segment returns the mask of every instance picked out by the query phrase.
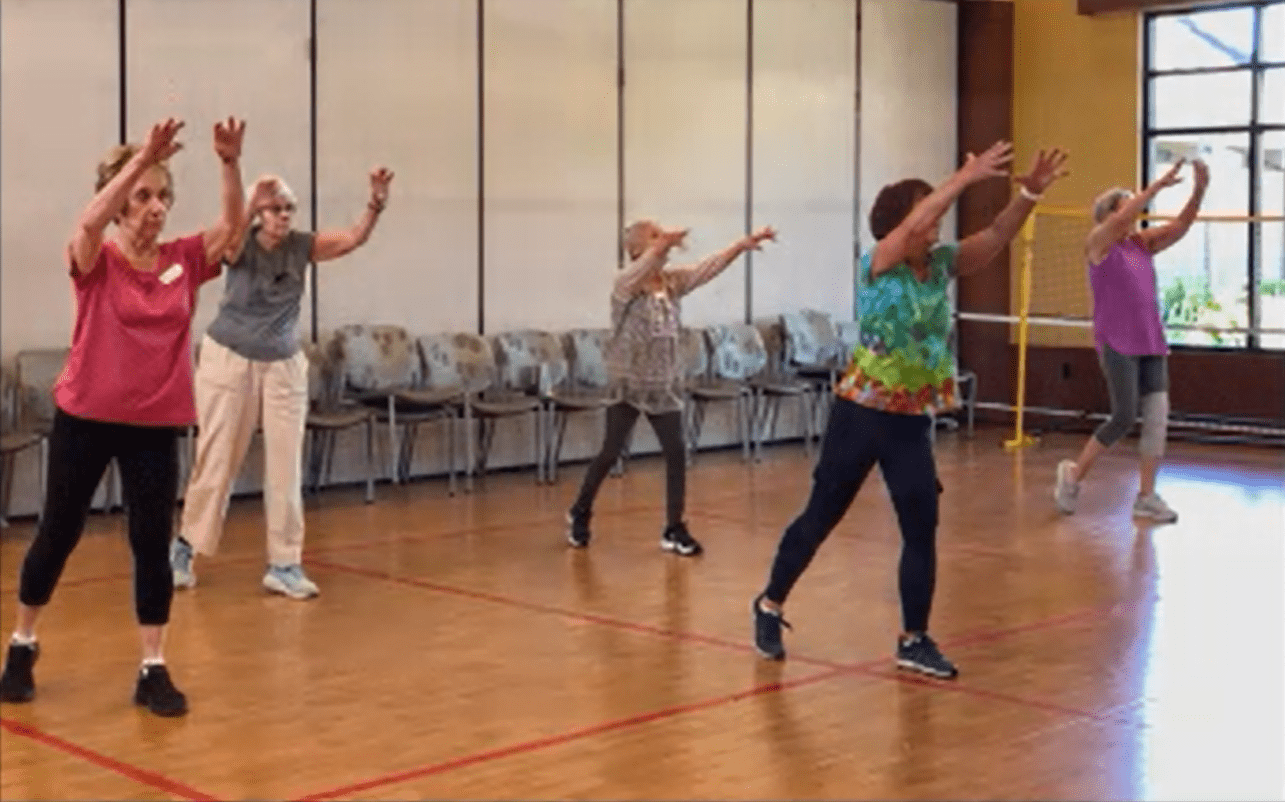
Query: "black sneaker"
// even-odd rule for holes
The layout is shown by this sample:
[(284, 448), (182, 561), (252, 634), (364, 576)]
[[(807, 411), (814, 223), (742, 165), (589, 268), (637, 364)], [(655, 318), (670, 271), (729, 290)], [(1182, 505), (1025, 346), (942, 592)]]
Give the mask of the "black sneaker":
[(696, 556), (703, 553), (703, 548), (699, 542), (694, 539), (688, 531), (685, 523), (678, 523), (667, 527), (662, 535), (661, 546), (663, 550), (670, 551), (682, 556)]
[(140, 672), (134, 697), (134, 704), (147, 707), (154, 714), (165, 717), (182, 716), (188, 712), (186, 697), (173, 684), (165, 665), (146, 665)]
[(21, 644), (10, 642), (2, 674), (0, 674), (0, 701), (14, 703), (24, 703), (33, 700), (35, 692), (33, 666), (39, 654), (38, 644)]
[(897, 666), (901, 668), (915, 671), (938, 678), (953, 679), (958, 675), (958, 669), (942, 655), (934, 641), (927, 635), (923, 633), (899, 639), (896, 652)]
[(784, 620), (780, 613), (764, 609), (761, 603), (765, 598), (765, 594), (759, 594), (752, 603), (755, 639), (755, 644), (758, 651), (764, 658), (775, 660), (783, 660), (785, 656), (785, 651), (782, 640), (782, 627), (791, 628), (790, 624)]
[(568, 523), (567, 538), (569, 544), (574, 548), (586, 548), (589, 544), (591, 533), (589, 526), (590, 514), (573, 509), (567, 512), (566, 518)]

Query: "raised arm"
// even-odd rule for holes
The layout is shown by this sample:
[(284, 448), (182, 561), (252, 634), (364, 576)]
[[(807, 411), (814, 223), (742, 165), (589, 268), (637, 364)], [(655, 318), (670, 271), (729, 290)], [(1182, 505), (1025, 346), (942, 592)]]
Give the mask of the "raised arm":
[(683, 295), (714, 279), (743, 253), (749, 250), (759, 250), (763, 241), (775, 241), (777, 231), (769, 227), (762, 227), (749, 236), (741, 238), (724, 249), (707, 257), (694, 265), (670, 267), (664, 272), (677, 276)]
[(1176, 219), (1163, 225), (1145, 228), (1140, 234), (1146, 246), (1153, 254), (1161, 252), (1179, 241), (1189, 230), (1200, 210), (1209, 181), (1209, 168), (1203, 160), (1196, 159), (1192, 163), (1194, 178), (1192, 193)]
[(1131, 231), (1138, 218), (1158, 193), (1165, 188), (1181, 183), (1177, 173), (1186, 160), (1180, 159), (1172, 167), (1143, 190), (1121, 204), (1091, 230), (1086, 241), (1086, 252), (1091, 262), (1100, 262), (1107, 250)]
[(688, 232), (687, 228), (673, 231), (663, 230), (659, 231), (642, 254), (617, 275), (612, 293), (619, 298), (628, 298), (635, 294), (663, 269), (671, 250), (682, 243)]
[(370, 173), (371, 194), (364, 213), (354, 226), (348, 229), (318, 232), (314, 238), (311, 256), (313, 261), (322, 262), (340, 257), (351, 252), (365, 243), (374, 229), (379, 216), (385, 208), (389, 195), (389, 187), (394, 174), (385, 167), (378, 167)]
[(908, 243), (927, 235), (935, 228), (943, 215), (968, 186), (986, 178), (1008, 175), (1004, 168), (1012, 159), (1012, 144), (1007, 142), (998, 142), (979, 156), (969, 154), (963, 167), (921, 200), (899, 225), (878, 242), (871, 260), (871, 276), (876, 276), (903, 262), (908, 256)]
[(221, 194), (220, 215), (213, 225), (202, 233), (207, 264), (216, 265), (233, 245), (244, 218), (244, 199), (239, 159), (241, 152), (245, 126), (243, 121), (230, 117), (225, 121), (217, 122), (213, 128), (214, 148), (221, 162)]
[(1063, 169), (1068, 155), (1059, 149), (1049, 151), (1041, 150), (1037, 155), (1030, 172), (1017, 178), (1020, 190), (996, 217), (989, 226), (967, 237), (960, 242), (955, 264), (958, 275), (970, 275), (980, 271), (992, 264), (1003, 248), (1015, 238), (1043, 192), (1057, 180), (1070, 174)]
[(247, 234), (256, 217), (277, 198), (279, 186), (275, 176), (261, 176), (252, 187), (249, 201), (244, 204), (242, 217), (231, 238), (230, 243), (225, 253), (226, 262), (230, 265), (235, 265), (239, 260), (244, 248)]
[(73, 269), (79, 274), (84, 275), (93, 269), (102, 246), (105, 229), (125, 208), (131, 188), (137, 179), (148, 169), (167, 160), (183, 146), (174, 139), (185, 123), (172, 118), (154, 124), (143, 146), (135, 152), (107, 183), (102, 186), (81, 214), (68, 244), (68, 253)]

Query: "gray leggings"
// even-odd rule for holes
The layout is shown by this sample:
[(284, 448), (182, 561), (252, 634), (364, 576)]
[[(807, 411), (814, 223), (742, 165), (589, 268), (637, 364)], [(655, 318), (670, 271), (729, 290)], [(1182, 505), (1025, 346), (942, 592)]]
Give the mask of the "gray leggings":
[(1167, 359), (1164, 355), (1129, 356), (1121, 354), (1105, 344), (1100, 361), (1108, 386), (1111, 405), (1111, 417), (1095, 430), (1095, 438), (1106, 447), (1112, 446), (1129, 432), (1141, 411), (1143, 420), (1139, 451), (1143, 456), (1158, 457), (1163, 454), (1169, 413)]
[[(587, 469), (578, 497), (573, 506), (573, 511), (582, 515), (589, 514), (600, 486), (610, 469), (622, 452), (626, 442), (640, 414), (637, 408), (622, 401), (608, 408), (606, 414), (606, 431), (602, 448)], [(666, 495), (667, 525), (674, 526), (682, 523), (685, 503), (685, 483), (686, 453), (683, 440), (681, 411), (672, 411), (647, 416), (660, 444), (666, 465)]]

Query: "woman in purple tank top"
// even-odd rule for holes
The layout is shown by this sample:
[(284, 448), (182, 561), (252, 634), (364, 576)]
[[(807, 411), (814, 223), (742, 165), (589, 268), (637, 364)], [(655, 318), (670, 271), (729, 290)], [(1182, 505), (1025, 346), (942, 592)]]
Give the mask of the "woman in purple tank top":
[(1086, 241), (1086, 257), (1094, 304), (1093, 322), (1095, 344), (1110, 393), (1111, 415), (1086, 442), (1077, 461), (1065, 460), (1058, 465), (1054, 495), (1058, 508), (1065, 514), (1074, 513), (1080, 484), (1098, 457), (1130, 431), (1141, 410), (1142, 429), (1139, 447), (1141, 467), (1140, 490), (1133, 506), (1133, 515), (1170, 524), (1178, 516), (1156, 492), (1155, 482), (1165, 443), (1169, 410), (1167, 364), (1168, 349), (1158, 301), (1154, 255), (1178, 242), (1186, 234), (1199, 211), (1209, 179), (1209, 170), (1203, 161), (1193, 161), (1194, 183), (1190, 198), (1176, 219), (1163, 226), (1138, 228), (1138, 218), (1158, 192), (1181, 181), (1177, 175), (1185, 160), (1181, 160), (1139, 194), (1123, 189), (1107, 190), (1093, 204), (1094, 227)]

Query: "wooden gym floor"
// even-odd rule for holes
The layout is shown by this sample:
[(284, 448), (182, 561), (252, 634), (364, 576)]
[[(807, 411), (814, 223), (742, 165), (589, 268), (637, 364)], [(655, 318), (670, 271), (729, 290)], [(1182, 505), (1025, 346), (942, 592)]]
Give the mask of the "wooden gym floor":
[[(1005, 433), (985, 429), (971, 442), (946, 434), (939, 442), (943, 513), (934, 633), (963, 674), (952, 684), (899, 675), (889, 660), (899, 619), (895, 580), (898, 538), (877, 471), (788, 604), (787, 663), (765, 663), (751, 650), (749, 602), (763, 582), (778, 536), (805, 499), (810, 465), (797, 444), (770, 448), (753, 468), (731, 453), (702, 454), (689, 476), (690, 523), (708, 554), (690, 561), (659, 551), (661, 463), (647, 458), (604, 485), (589, 551), (564, 546), (562, 515), (584, 468), (572, 465), (554, 487), (536, 487), (529, 474), (494, 475), (475, 494), (448, 498), (442, 481), (379, 488), (375, 505), (363, 505), (360, 490), (334, 490), (308, 501), (308, 567), (323, 596), (305, 604), (262, 593), (262, 511), (257, 499), (235, 502), (222, 555), (198, 564), (198, 588), (176, 596), (166, 655), (193, 708), (185, 720), (158, 720), (129, 704), (137, 658), (128, 557), (119, 516), (95, 517), (40, 627), (43, 650), (33, 704), (0, 706), (0, 795), (7, 799), (792, 799), (1280, 799), (1285, 792), (1282, 676), (1285, 468), (1280, 451), (1173, 444), (1161, 489), (1182, 516), (1175, 526), (1137, 528), (1128, 515), (1135, 465), (1130, 443), (1103, 459), (1074, 518), (1053, 513), (1049, 486), (1056, 461), (1073, 453), (1081, 440), (1057, 434), (1016, 457), (997, 447)], [(11, 630), (18, 569), (31, 526), (12, 527), (1, 546), (0, 627)]]

